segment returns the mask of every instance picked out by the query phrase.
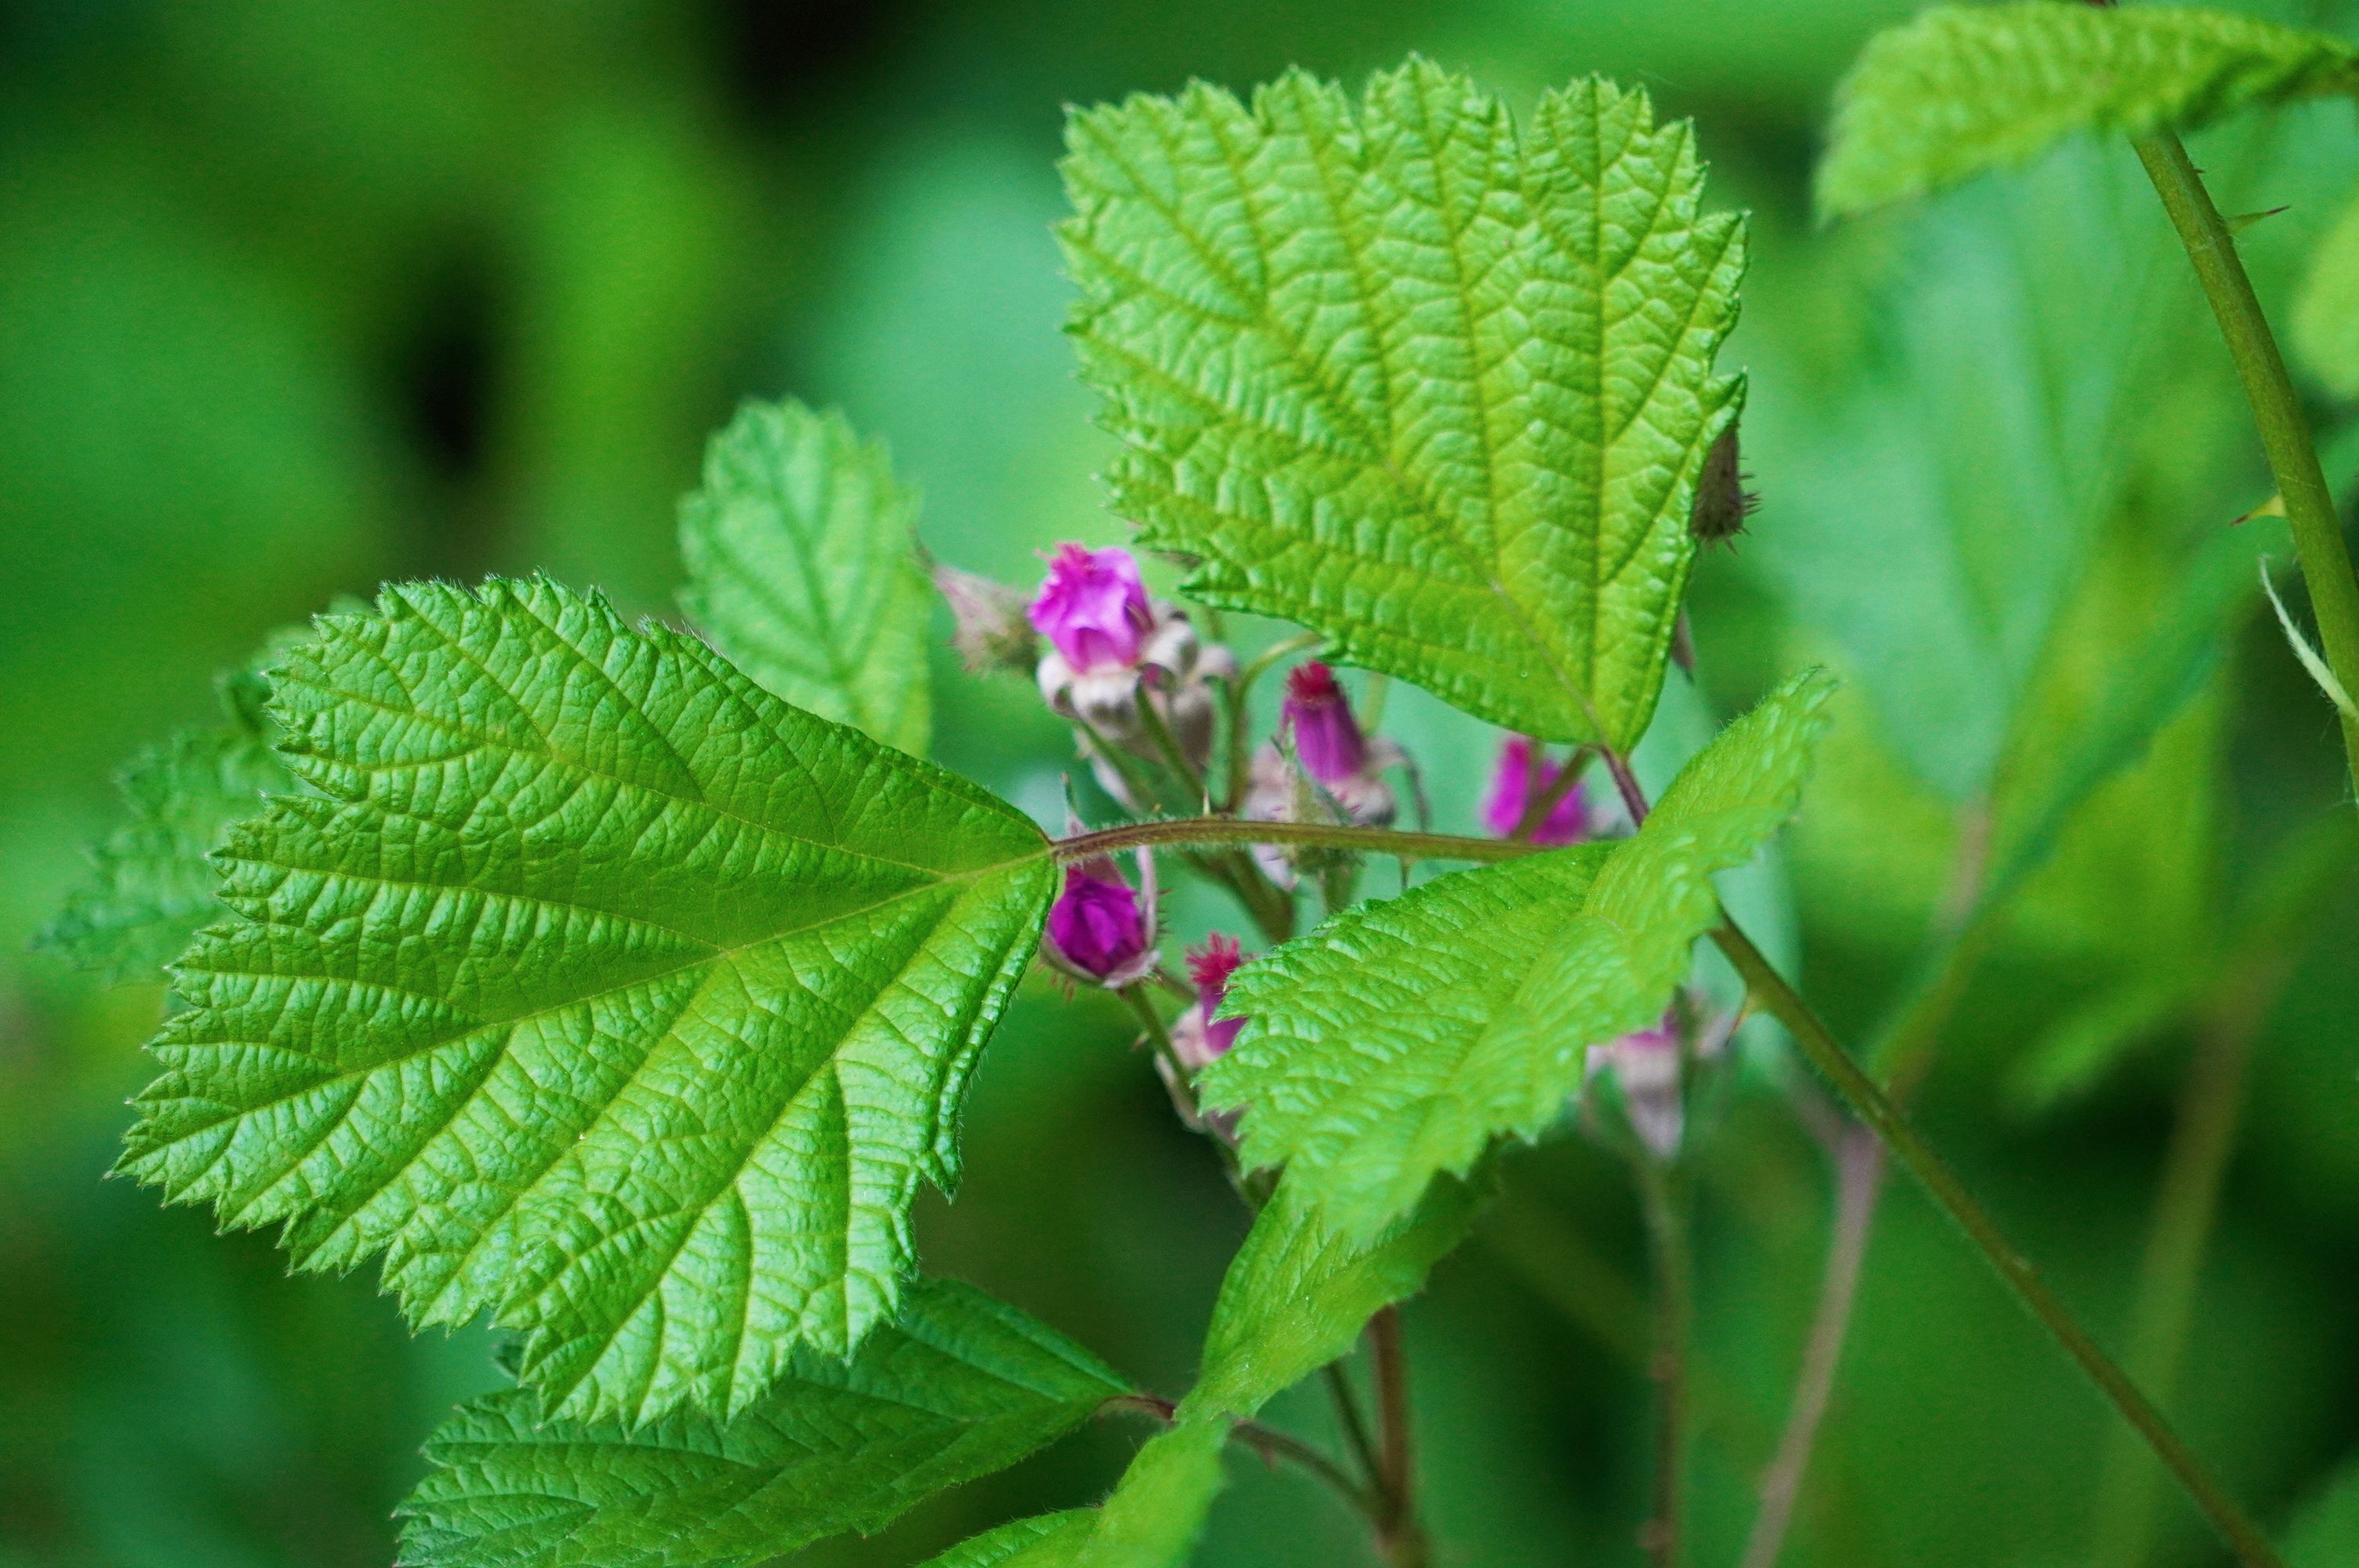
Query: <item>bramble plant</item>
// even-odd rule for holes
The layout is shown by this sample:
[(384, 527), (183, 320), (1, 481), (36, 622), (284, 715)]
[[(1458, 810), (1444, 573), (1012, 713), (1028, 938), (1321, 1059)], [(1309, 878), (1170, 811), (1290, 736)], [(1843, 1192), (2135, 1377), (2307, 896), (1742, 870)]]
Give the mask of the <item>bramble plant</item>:
[[(376, 1267), (413, 1325), (495, 1325), (515, 1385), (451, 1416), (404, 1510), (402, 1562), (429, 1568), (746, 1564), (888, 1521), (934, 1492), (1006, 1467), (1093, 1420), (1129, 1416), (1152, 1433), (1102, 1502), (1005, 1525), (935, 1558), (934, 1568), (1148, 1568), (1186, 1560), (1237, 1449), (1331, 1483), (1396, 1568), (1448, 1559), (1420, 1515), (1400, 1305), (1470, 1230), (1514, 1148), (1574, 1124), (1628, 1160), (1656, 1265), (1653, 1563), (1683, 1562), (1689, 1160), (1712, 1081), (1748, 1073), (1776, 1083), (1828, 1152), (1841, 1198), (1823, 1298), (1744, 1562), (1777, 1561), (1834, 1377), (1885, 1162), (1918, 1182), (2125, 1419), (2103, 1526), (2109, 1561), (2142, 1560), (2159, 1463), (2245, 1564), (2277, 1563), (2277, 1548), (2147, 1397), (2179, 1354), (2158, 1328), (2124, 1370), (2064, 1306), (1908, 1119), (1958, 990), (2067, 817), (2190, 703), (2256, 573), (2359, 762), (2359, 589), (2315, 444), (2235, 246), (2176, 133), (2258, 104), (2359, 91), (2359, 54), (2338, 39), (2204, 11), (2027, 3), (1935, 9), (1873, 41), (1842, 93), (1818, 194), (1830, 218), (1916, 197), (2089, 132), (2131, 138), (2219, 319), (2278, 488), (2251, 525), (2189, 551), (2169, 615), (1930, 943), (1919, 987), (1854, 1054), (1727, 914), (1715, 879), (1752, 862), (1801, 806), (1837, 678), (1798, 666), (1649, 796), (1632, 761), (1674, 664), (1693, 665), (1682, 601), (1698, 551), (1747, 527), (1743, 376), (1716, 362), (1737, 318), (1746, 224), (1709, 206), (1691, 129), (1602, 79), (1547, 92), (1527, 115), (1421, 59), (1346, 92), (1295, 72), (1242, 99), (1208, 85), (1073, 114), (1065, 168), (1072, 343), (1119, 449), (1107, 488), (1131, 544), (1062, 544), (1035, 586), (1002, 585), (931, 558), (884, 449), (800, 403), (751, 404), (715, 439), (680, 523), (689, 631), (625, 621), (601, 596), (545, 579), (399, 583), (282, 635), (223, 683), (223, 721), (142, 755), (124, 776), (128, 817), (48, 940), (114, 978), (168, 971), (173, 999), (121, 1169), (233, 1227), (275, 1226), (298, 1269)], [(921, 1188), (956, 1185), (962, 1102), (1014, 989), (1032, 968), (1125, 1003), (1174, 1107), (1254, 1217), (1212, 1310), (1193, 1388), (1152, 1392), (1047, 1325), (919, 1266), (910, 1218)], [(936, 600), (972, 673), (1033, 682), (1085, 763), (1059, 833), (928, 760)], [(1499, 730), (1476, 838), (1431, 831), (1419, 759), (1379, 727), (1381, 681), (1409, 681)], [(2330, 239), (2296, 319), (2326, 378), (2359, 386), (2359, 218)], [(2186, 989), (2139, 1005), (2178, 1008), (2313, 905), (2346, 850), (2348, 811)], [(1170, 954), (1158, 886), (1186, 874), (1229, 895), (1233, 927)], [(1336, 1452), (1261, 1420), (1276, 1394), (1321, 1377), (1335, 1406)], [(2292, 534), (2318, 646), (2266, 575), (2275, 519)], [(1136, 548), (1182, 562), (1181, 603), (1151, 592)], [(1223, 611), (1292, 623), (1272, 641)]]

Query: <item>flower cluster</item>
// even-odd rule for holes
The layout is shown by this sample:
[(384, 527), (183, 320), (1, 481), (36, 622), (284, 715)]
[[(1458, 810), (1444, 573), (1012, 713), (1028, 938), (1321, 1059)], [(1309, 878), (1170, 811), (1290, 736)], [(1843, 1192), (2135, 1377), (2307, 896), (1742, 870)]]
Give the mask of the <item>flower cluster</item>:
[[(972, 669), (1027, 669), (1050, 708), (1074, 724), (1080, 748), (1110, 796), (1136, 814), (1160, 804), (1142, 797), (1140, 764), (1198, 783), (1210, 774), (1221, 701), (1214, 681), (1233, 686), (1232, 724), (1244, 713), (1237, 663), (1224, 646), (1202, 643), (1186, 614), (1147, 593), (1136, 559), (1127, 550), (1064, 544), (1049, 557), (1046, 578), (1033, 595), (944, 567), (934, 573), (956, 623), (956, 643)], [(1135, 882), (1106, 855), (1073, 863), (1048, 917), (1043, 951), (1050, 965), (1074, 981), (1121, 991), (1156, 981), (1194, 997), (1169, 1024), (1169, 1052), (1157, 1062), (1184, 1118), (1221, 1137), (1234, 1134), (1229, 1118), (1198, 1118), (1187, 1080), (1233, 1046), (1244, 1022), (1215, 1019), (1245, 952), (1236, 938), (1217, 933), (1185, 955), (1189, 988), (1161, 970), (1154, 856), (1140, 849)], [(1389, 826), (1399, 813), (1391, 772), (1417, 779), (1408, 755), (1391, 739), (1367, 732), (1332, 667), (1310, 658), (1288, 669), (1276, 734), (1252, 752), (1231, 809), (1250, 820)], [(1503, 737), (1480, 809), (1487, 831), (1548, 847), (1579, 844), (1613, 831), (1615, 818), (1591, 797), (1579, 773), (1586, 754), (1556, 760), (1531, 736)], [(1676, 1153), (1684, 1131), (1683, 1080), (1689, 1065), (1715, 1052), (1726, 1032), (1687, 1028), (1677, 1006), (1657, 1024), (1593, 1048), (1590, 1072), (1614, 1075), (1633, 1133), (1656, 1158)], [(1330, 901), (1348, 894), (1354, 859), (1260, 846), (1245, 875), (1266, 878), (1275, 897), (1290, 900), (1299, 869), (1321, 871)]]

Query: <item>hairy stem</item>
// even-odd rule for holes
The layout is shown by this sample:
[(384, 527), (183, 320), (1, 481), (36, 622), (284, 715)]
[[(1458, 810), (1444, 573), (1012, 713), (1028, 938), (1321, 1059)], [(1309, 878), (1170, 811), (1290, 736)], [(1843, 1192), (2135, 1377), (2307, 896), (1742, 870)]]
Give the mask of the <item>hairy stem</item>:
[(2141, 1391), (2085, 1331), (1947, 1165), (1741, 931), (1726, 920), (1712, 935), (1757, 1000), (1789, 1030), (1807, 1057), (1999, 1273), (2005, 1282), (2160, 1458), (2245, 1568), (2282, 1568), (2266, 1536), (2223, 1490)]
[(1379, 1497), (1383, 1511), (1378, 1522), (1379, 1542), (1390, 1568), (1426, 1568), (1430, 1550), (1418, 1516), (1406, 1356), (1397, 1305), (1386, 1305), (1371, 1319), (1367, 1332), (1372, 1350), (1378, 1400), (1377, 1459)]
[(1310, 822), (1265, 822), (1228, 818), (1199, 817), (1136, 823), (1078, 835), (1055, 842), (1054, 855), (1060, 863), (1069, 863), (1121, 849), (1141, 847), (1192, 847), (1264, 844), (1296, 844), (1347, 849), (1409, 859), (1455, 860), (1487, 864), (1538, 852), (1538, 846), (1507, 840)]
[[(2328, 665), (2346, 691), (2359, 691), (2359, 585), (2314, 441), (2277, 345), (2227, 227), (2180, 139), (2167, 131), (2136, 138), (2133, 144), (2188, 254), (2236, 367), (2290, 526)], [(2359, 718), (2339, 714), (2348, 765), (2354, 784), (2359, 784)]]
[(1677, 1568), (1680, 1556), (1687, 1398), (1687, 1364), (1692, 1316), (1692, 1268), (1682, 1175), (1676, 1163), (1639, 1149), (1634, 1158), (1655, 1279), (1654, 1327), (1647, 1370), (1658, 1390), (1651, 1516), (1641, 1531), (1641, 1544), (1654, 1568)]
[(1834, 1135), (1835, 1209), (1821, 1291), (1777, 1450), (1760, 1480), (1760, 1502), (1742, 1561), (1742, 1568), (1773, 1568), (1781, 1552), (1820, 1429), (1830, 1402), (1863, 1271), (1884, 1167), (1883, 1148), (1869, 1128), (1848, 1121)]

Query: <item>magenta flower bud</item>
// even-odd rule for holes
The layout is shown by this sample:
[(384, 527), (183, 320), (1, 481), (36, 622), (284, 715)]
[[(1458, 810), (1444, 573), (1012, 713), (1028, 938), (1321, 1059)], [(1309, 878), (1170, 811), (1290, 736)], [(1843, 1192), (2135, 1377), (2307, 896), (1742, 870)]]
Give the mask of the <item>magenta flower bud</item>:
[(1112, 989), (1129, 984), (1152, 969), (1156, 961), (1152, 892), (1145, 899), (1122, 878), (1110, 860), (1100, 859), (1075, 864), (1068, 869), (1063, 889), (1048, 914), (1046, 935), (1052, 957), (1075, 974)]
[[(1495, 837), (1510, 837), (1522, 823), (1533, 799), (1551, 786), (1561, 773), (1560, 765), (1538, 755), (1532, 739), (1518, 734), (1505, 738), (1482, 812), (1484, 827)], [(1560, 846), (1581, 842), (1592, 835), (1593, 826), (1582, 786), (1577, 783), (1554, 804), (1531, 836), (1531, 841), (1541, 846)]]
[(1026, 611), (1031, 625), (1049, 640), (1074, 676), (1084, 676), (1105, 669), (1132, 667), (1138, 663), (1144, 644), (1155, 624), (1135, 557), (1119, 546), (1092, 551), (1076, 543), (1065, 543), (1049, 560), (1049, 575)]
[(1193, 1022), (1198, 1027), (1188, 1032), (1187, 1048), (1180, 1051), (1186, 1065), (1192, 1071), (1230, 1050), (1245, 1021), (1241, 1019), (1213, 1021), (1223, 1001), (1229, 979), (1244, 962), (1240, 944), (1234, 938), (1215, 932), (1200, 947), (1190, 949), (1185, 956), (1187, 968), (1198, 991), (1197, 1011)]
[(1298, 758), (1310, 776), (1330, 788), (1359, 779), (1367, 763), (1367, 746), (1346, 697), (1329, 666), (1320, 661), (1308, 661), (1289, 671), (1282, 713), (1284, 721), (1292, 729)]

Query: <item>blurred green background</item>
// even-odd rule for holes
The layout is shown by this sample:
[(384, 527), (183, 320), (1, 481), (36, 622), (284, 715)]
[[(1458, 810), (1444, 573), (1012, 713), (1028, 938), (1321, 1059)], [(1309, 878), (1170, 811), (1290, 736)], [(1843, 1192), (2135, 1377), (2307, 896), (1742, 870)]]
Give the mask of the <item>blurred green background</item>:
[[(1038, 546), (1120, 536), (1090, 476), (1106, 453), (1059, 333), (1060, 106), (1206, 78), (1243, 88), (1293, 63), (1351, 79), (1419, 49), (1516, 97), (1593, 70), (1639, 81), (1698, 124), (1720, 203), (1753, 209), (1756, 261), (1733, 360), (1754, 373), (1746, 461), (1767, 500), (1742, 547), (1704, 564), (1692, 599), (1700, 680), (1667, 700), (1666, 749), (1811, 657), (1847, 675), (1844, 718), (1782, 870), (1751, 890), (1823, 1009), (1856, 1037), (1894, 1005), (1965, 850), (2011, 844), (2183, 612), (2175, 588), (2267, 489), (2210, 323), (2125, 150), (2079, 147), (1925, 207), (1828, 231), (1809, 222), (1808, 176), (1832, 83), (1862, 39), (1909, 0), (1269, 0), (633, 4), (624, 0), (13, 0), (0, 6), (0, 1564), (383, 1564), (419, 1442), (452, 1400), (493, 1383), (484, 1336), (408, 1337), (370, 1278), (289, 1278), (269, 1242), (104, 1180), (161, 989), (103, 989), (26, 946), (114, 814), (110, 771), (137, 745), (209, 711), (212, 676), (276, 627), (384, 579), (543, 568), (660, 612), (676, 581), (672, 510), (736, 399), (788, 393), (843, 406), (925, 490), (927, 539), (957, 564), (1028, 581)], [(2210, 1015), (2175, 988), (2228, 942), (2233, 912), (2297, 844), (2325, 843), (2321, 892), (2267, 949), (2288, 978), (2263, 996), (2250, 1101), (2173, 1412), (2265, 1519), (2293, 1519), (2359, 1445), (2359, 914), (2329, 716), (2246, 592), (2165, 730), (2073, 813), (1975, 976), (1922, 1102), (1926, 1124), (2093, 1325), (2119, 1342), (2180, 1079)], [(1513, 1158), (1500, 1206), (1408, 1312), (1431, 1522), (1450, 1564), (1634, 1563), (1647, 1483), (1642, 1251), (1625, 1173), (1572, 1134)], [(1789, 1563), (1994, 1565), (2082, 1563), (2109, 1417), (1954, 1236), (1896, 1184)], [(967, 1188), (922, 1219), (929, 1267), (977, 1280), (1177, 1393), (1241, 1217), (1107, 1009), (1034, 987), (998, 1036), (970, 1110)], [(1747, 1074), (1701, 1116), (1702, 1395), (1692, 1561), (1734, 1563), (1778, 1421), (1822, 1255), (1826, 1174), (1762, 1073)], [(2277, 311), (2359, 173), (2359, 128), (2343, 104), (2256, 119), (2198, 143), (2229, 211), (2290, 207), (2248, 237), (2265, 296)], [(903, 1564), (994, 1519), (1094, 1498), (1136, 1434), (1105, 1431), (810, 1561)], [(981, 686), (941, 659), (939, 754), (1032, 807), (1051, 801), (1068, 743), (1021, 685)], [(1254, 1472), (1222, 1504), (1201, 1561), (1231, 1565), (1364, 1562), (1355, 1525), (1309, 1483)], [(1485, 739), (1413, 693), (1395, 693), (1396, 730), (1424, 756), (1446, 827), (1469, 827)], [(2164, 1559), (2215, 1561), (2198, 1526), (2171, 1501)], [(2353, 31), (2342, 6), (2243, 7)]]

